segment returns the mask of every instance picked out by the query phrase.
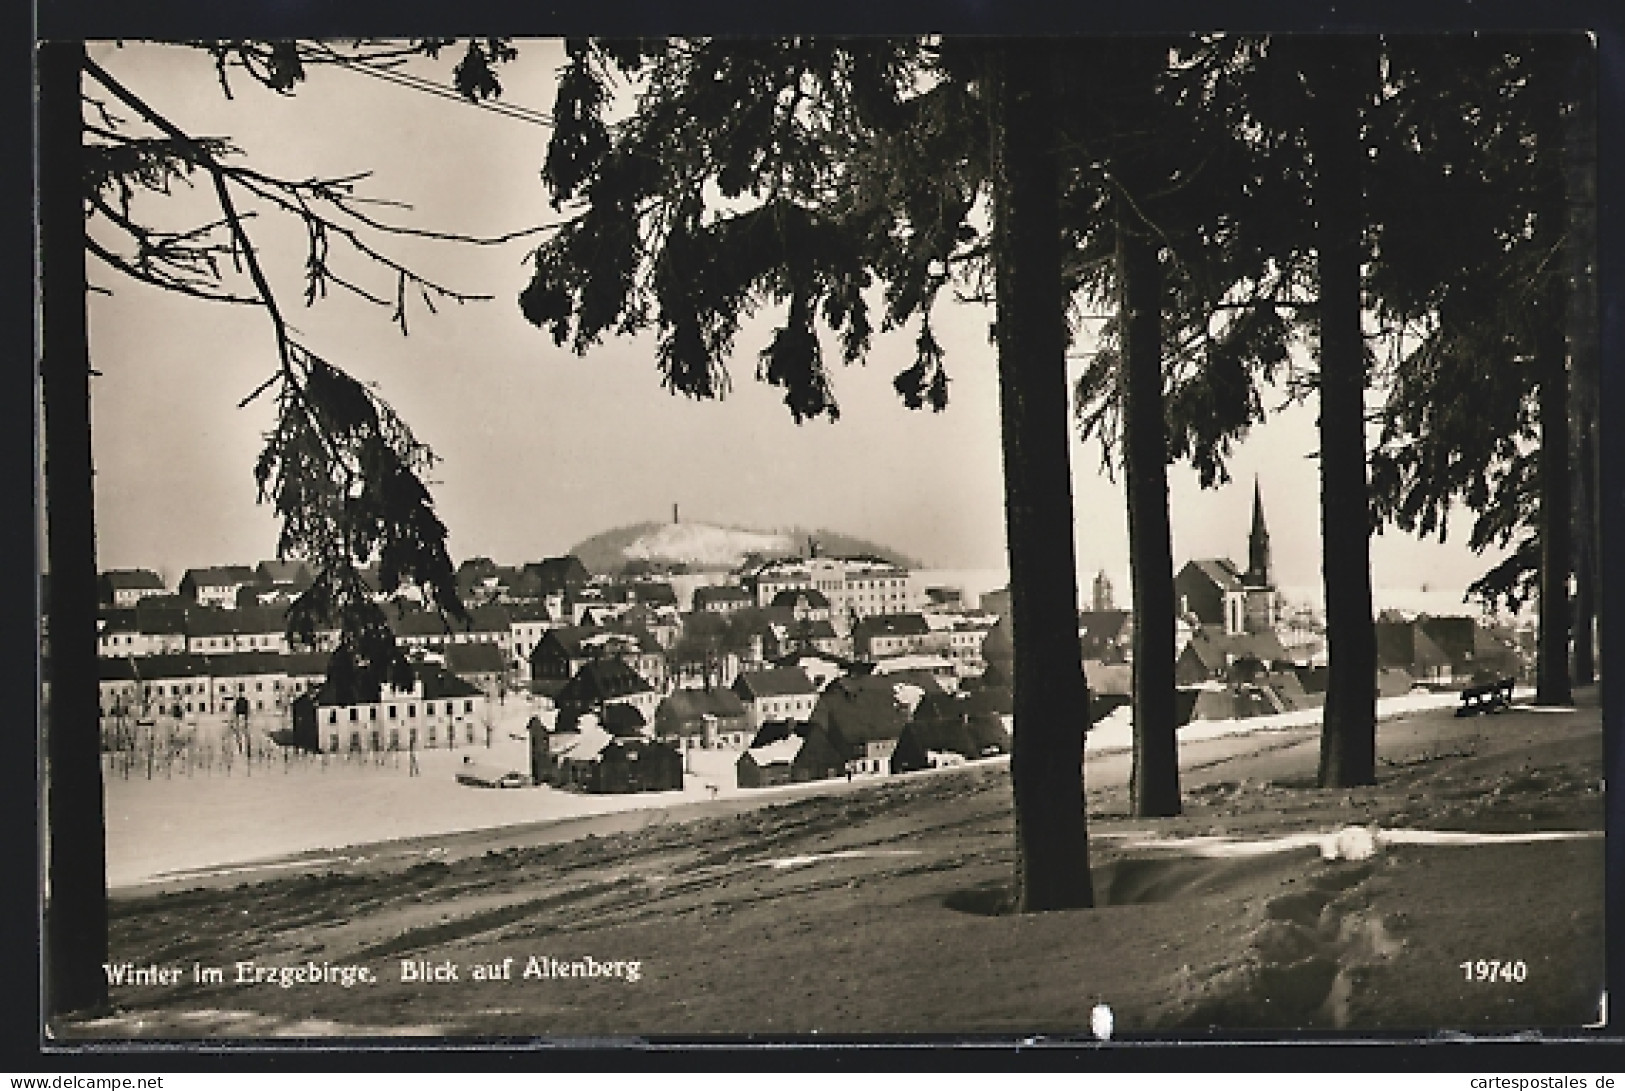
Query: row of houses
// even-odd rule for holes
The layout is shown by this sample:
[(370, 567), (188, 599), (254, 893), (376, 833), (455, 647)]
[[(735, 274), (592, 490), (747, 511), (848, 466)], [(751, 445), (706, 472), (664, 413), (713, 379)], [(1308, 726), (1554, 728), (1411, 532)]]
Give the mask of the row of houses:
[(238, 699), (247, 703), (240, 711), (256, 713), (288, 711), (296, 697), (320, 688), (326, 676), (327, 655), (319, 653), (283, 654), (261, 651), (204, 656), (185, 653), (122, 658), (104, 658), (99, 661), (100, 710), (103, 717), (169, 715), (177, 718), (201, 714), (230, 714), (239, 711)]
[(882, 774), (966, 760), (1008, 750), (1009, 691), (996, 677), (984, 683), (974, 676), (945, 685), (933, 672), (914, 669), (882, 669), (883, 664), (838, 659), (804, 648), (776, 662), (741, 672), (728, 687), (678, 688), (662, 696), (625, 661), (612, 657), (588, 660), (556, 695), (558, 714), (551, 730), (532, 722), (532, 774), (537, 782), (592, 791), (632, 790), (605, 786), (631, 783), (625, 767), (641, 761), (640, 790), (682, 785), (654, 774), (690, 750), (737, 750), (736, 772), (743, 787), (845, 775)]

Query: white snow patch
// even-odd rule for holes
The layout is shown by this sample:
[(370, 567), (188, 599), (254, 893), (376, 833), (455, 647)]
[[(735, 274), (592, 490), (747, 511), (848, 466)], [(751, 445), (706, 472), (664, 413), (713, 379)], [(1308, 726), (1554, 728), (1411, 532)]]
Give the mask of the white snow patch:
[(1350, 826), (1331, 832), (1304, 832), (1263, 839), (1237, 839), (1213, 835), (1181, 838), (1146, 837), (1141, 835), (1104, 833), (1095, 836), (1122, 841), (1129, 850), (1166, 850), (1203, 858), (1244, 858), (1315, 848), (1323, 860), (1363, 860), (1379, 854), (1387, 846), (1399, 844), (1448, 846), (1503, 844), (1595, 839), (1605, 835), (1599, 830), (1483, 833), (1413, 829), (1383, 829), (1374, 826)]
[(758, 862), (757, 866), (768, 867), (778, 870), (804, 866), (822, 861), (847, 859), (889, 857), (919, 855), (921, 850), (894, 849), (890, 850), (876, 849), (851, 849), (822, 853), (778, 858)]
[(736, 530), (699, 523), (671, 523), (639, 538), (622, 550), (626, 558), (712, 566), (735, 567), (750, 553), (794, 553), (798, 545), (787, 535)]
[(925, 692), (923, 688), (909, 683), (898, 683), (893, 686), (894, 696), (898, 703), (907, 709), (911, 716), (914, 709), (923, 697)]

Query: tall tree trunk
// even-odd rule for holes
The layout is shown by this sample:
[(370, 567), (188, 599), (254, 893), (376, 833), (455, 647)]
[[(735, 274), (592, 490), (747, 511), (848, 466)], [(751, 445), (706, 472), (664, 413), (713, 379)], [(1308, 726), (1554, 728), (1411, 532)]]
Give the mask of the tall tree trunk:
[(1541, 566), (1539, 587), (1536, 704), (1562, 706), (1573, 703), (1569, 655), (1570, 620), (1569, 581), (1572, 563), (1569, 389), (1567, 330), (1569, 315), (1569, 272), (1561, 252), (1569, 225), (1562, 109), (1569, 83), (1567, 42), (1550, 42), (1543, 53), (1539, 78), (1545, 85), (1537, 100), (1536, 153), (1552, 164), (1538, 200), (1535, 229), (1540, 252), (1553, 258), (1541, 279), (1535, 318), (1534, 352), (1539, 381), (1538, 403), (1541, 437), (1539, 460)]
[(1167, 476), (1167, 450), (1161, 348), (1162, 272), (1157, 244), (1124, 198), (1119, 197), (1117, 213), (1117, 267), (1124, 334), (1120, 380), (1123, 398), (1123, 445), (1133, 601), (1133, 761), (1131, 773), (1131, 808), (1135, 817), (1165, 817), (1181, 813), (1178, 761), (1174, 666), (1175, 606)]
[(1586, 41), (1576, 40), (1568, 69), (1570, 109), (1565, 116), (1565, 171), (1568, 203), (1567, 266), (1571, 284), (1568, 315), (1568, 343), (1572, 369), (1573, 470), (1575, 591), (1574, 642), (1574, 682), (1584, 686), (1596, 681), (1596, 613), (1601, 575), (1598, 500), (1599, 493), (1597, 435), (1599, 400), (1599, 338), (1595, 275), (1596, 213), (1595, 52)]
[(1020, 909), (1028, 911), (1089, 907), (1094, 902), (1089, 871), (1082, 760), (1090, 709), (1079, 644), (1069, 453), (1070, 439), (1065, 353), (1067, 341), (1062, 283), (1054, 99), (1054, 47), (1045, 41), (1012, 40), (990, 46), (995, 223), (996, 313), (1008, 547), (1011, 573), (1014, 723), (1011, 771), (1016, 815)]
[(1360, 90), (1366, 83), (1363, 67), (1372, 57), (1369, 39), (1327, 38), (1314, 43), (1308, 74), (1314, 98), (1309, 134), (1315, 169), (1314, 190), (1320, 326), (1320, 412), (1323, 566), (1329, 665), (1318, 778), (1322, 787), (1343, 787), (1375, 783), (1376, 687), (1377, 662), (1370, 573), (1370, 520), (1364, 427), (1365, 353), (1361, 327), (1362, 160)]
[(1572, 703), (1569, 651), (1569, 581), (1571, 560), (1568, 393), (1568, 375), (1562, 319), (1566, 286), (1561, 275), (1546, 277), (1545, 302), (1538, 320), (1535, 353), (1540, 376), (1539, 407), (1542, 446), (1539, 454), (1541, 561), (1539, 601), (1536, 705), (1564, 706)]
[(46, 717), (46, 867), (45, 958), (48, 1014), (54, 1015), (99, 1008), (106, 1005), (107, 927), (104, 826), (98, 714), (94, 526), (80, 108), (80, 77), (84, 54), (82, 43), (44, 44), (38, 49), (40, 230), (42, 282), (42, 379), (44, 410), (47, 535), (50, 697)]

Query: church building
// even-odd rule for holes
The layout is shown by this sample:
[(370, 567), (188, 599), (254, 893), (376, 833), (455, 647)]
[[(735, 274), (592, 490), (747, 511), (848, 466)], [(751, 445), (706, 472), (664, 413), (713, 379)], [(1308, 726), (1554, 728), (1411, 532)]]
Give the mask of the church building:
[(1256, 634), (1273, 632), (1281, 617), (1280, 599), (1274, 581), (1268, 532), (1266, 526), (1259, 483), (1256, 478), (1247, 568), (1243, 571), (1227, 558), (1206, 558), (1188, 561), (1175, 578), (1175, 596), (1180, 614), (1198, 625), (1218, 627), (1225, 635)]

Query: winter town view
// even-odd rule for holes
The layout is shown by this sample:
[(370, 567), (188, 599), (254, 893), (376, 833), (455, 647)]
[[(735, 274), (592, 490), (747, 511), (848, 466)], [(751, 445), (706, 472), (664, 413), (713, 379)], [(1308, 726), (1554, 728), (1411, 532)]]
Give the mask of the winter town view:
[[(46, 458), (48, 570), (42, 588), (51, 930), (52, 969), (52, 1034), (68, 1038), (1000, 1033), (1074, 1035), (1583, 1027), (1604, 1017), (1602, 729), (1597, 697), (1595, 318), (1590, 299), (1590, 54), (1570, 41), (1486, 38), (1446, 61), (1402, 42), (1181, 39), (1078, 57), (933, 39), (823, 42), (92, 43), (59, 51), (89, 183), (84, 200), (94, 525), (94, 700), (67, 662), (89, 663), (91, 615), (70, 612), (65, 460)], [(1076, 313), (1021, 310), (1015, 286), (1036, 259), (1002, 223), (1005, 178), (1050, 144), (1074, 256), (1057, 266)], [(1351, 321), (1332, 321), (1332, 211), (1352, 199)], [(74, 802), (100, 788), (100, 876), (71, 870)], [(1329, 180), (1345, 118), (1375, 165)], [(1399, 240), (1362, 252), (1361, 214)]]

